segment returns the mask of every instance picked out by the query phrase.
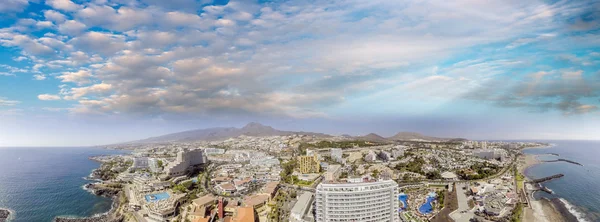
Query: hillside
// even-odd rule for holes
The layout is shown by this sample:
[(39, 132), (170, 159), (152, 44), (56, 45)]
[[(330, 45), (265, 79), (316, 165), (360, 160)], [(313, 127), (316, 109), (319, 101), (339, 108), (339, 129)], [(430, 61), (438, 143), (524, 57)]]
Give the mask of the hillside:
[(222, 140), (237, 137), (242, 135), (262, 137), (263, 136), (275, 136), (299, 134), (316, 136), (319, 137), (329, 137), (329, 135), (318, 133), (307, 132), (285, 131), (274, 129), (274, 128), (257, 123), (251, 122), (241, 128), (229, 127), (221, 127), (202, 129), (187, 131), (164, 135), (131, 142), (128, 143), (152, 143), (175, 142), (211, 141)]

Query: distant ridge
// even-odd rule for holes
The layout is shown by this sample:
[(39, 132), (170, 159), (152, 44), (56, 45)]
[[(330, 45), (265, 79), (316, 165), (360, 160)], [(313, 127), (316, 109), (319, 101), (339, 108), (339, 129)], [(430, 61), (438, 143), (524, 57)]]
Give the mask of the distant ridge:
[(425, 141), (462, 141), (467, 139), (459, 138), (443, 138), (428, 136), (423, 135), (419, 133), (411, 132), (400, 132), (391, 137), (386, 138), (392, 141), (420, 141), (418, 140)]
[(232, 138), (244, 135), (247, 136), (254, 136), (258, 137), (267, 136), (278, 136), (298, 134), (321, 137), (331, 137), (330, 135), (319, 133), (288, 131), (283, 131), (272, 128), (272, 127), (263, 125), (255, 122), (251, 122), (241, 128), (229, 127), (219, 127), (186, 131), (154, 137), (150, 138), (126, 143), (126, 144), (147, 143), (179, 142), (208, 141), (224, 140), (225, 139)]
[[(327, 134), (310, 132), (294, 131), (284, 131), (273, 128), (273, 127), (254, 122), (250, 122), (241, 128), (229, 127), (219, 127), (186, 131), (148, 138), (141, 140), (124, 143), (121, 144), (139, 144), (156, 143), (179, 142), (210, 141), (215, 141), (238, 137), (243, 135), (248, 136), (260, 137), (269, 136), (281, 136), (299, 134), (324, 138), (333, 137)], [(378, 143), (390, 143), (396, 141), (462, 141), (466, 139), (458, 138), (442, 138), (427, 136), (418, 133), (410, 132), (400, 132), (393, 136), (386, 138), (374, 133), (370, 133), (363, 136), (351, 136), (347, 134), (343, 134), (341, 137), (348, 139), (361, 140)]]
[(355, 138), (355, 139), (367, 141), (372, 142), (382, 143), (386, 143), (390, 142), (389, 140), (379, 135), (374, 133), (371, 133), (364, 136), (359, 136)]

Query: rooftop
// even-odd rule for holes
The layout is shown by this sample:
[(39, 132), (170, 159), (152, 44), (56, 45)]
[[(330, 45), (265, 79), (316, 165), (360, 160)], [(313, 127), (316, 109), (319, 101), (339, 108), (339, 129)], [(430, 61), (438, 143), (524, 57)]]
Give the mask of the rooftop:
[(267, 202), (269, 198), (269, 195), (259, 194), (260, 195), (256, 195), (250, 196), (244, 199), (244, 204), (249, 207), (261, 204)]
[(255, 221), (254, 214), (254, 209), (251, 207), (238, 207), (237, 210), (236, 214), (232, 220), (232, 221), (237, 222), (253, 222)]
[(199, 206), (203, 206), (212, 202), (216, 201), (216, 199), (212, 194), (208, 194), (206, 195), (193, 200), (193, 203)]

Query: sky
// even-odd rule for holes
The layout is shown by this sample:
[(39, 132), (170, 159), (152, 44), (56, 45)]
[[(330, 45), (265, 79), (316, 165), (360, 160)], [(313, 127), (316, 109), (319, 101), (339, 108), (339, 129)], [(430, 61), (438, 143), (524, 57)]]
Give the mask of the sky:
[(458, 137), (473, 139), (600, 139), (600, 1), (520, 1), (443, 0), (385, 1), (376, 0), (308, 1), (101, 0), (2, 0), (0, 4), (0, 146), (66, 146), (97, 145), (128, 141), (185, 130), (221, 126), (242, 126), (252, 121), (287, 130), (298, 130), (340, 134), (362, 135), (373, 132), (387, 137), (402, 131), (413, 131), (435, 136)]

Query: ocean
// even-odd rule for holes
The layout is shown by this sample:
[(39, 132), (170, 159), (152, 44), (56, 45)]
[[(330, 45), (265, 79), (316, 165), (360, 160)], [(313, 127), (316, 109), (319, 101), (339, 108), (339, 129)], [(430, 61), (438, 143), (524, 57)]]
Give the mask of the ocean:
[(566, 176), (544, 183), (549, 188), (553, 190), (556, 194), (550, 195), (540, 191), (535, 193), (536, 198), (543, 197), (557, 197), (561, 199), (575, 216), (581, 221), (600, 221), (600, 141), (542, 141), (555, 144), (553, 147), (541, 149), (527, 149), (523, 153), (535, 154), (558, 153), (559, 157), (551, 155), (545, 155), (539, 156), (539, 160), (553, 160), (559, 158), (571, 160), (583, 164), (583, 166), (573, 164), (565, 162), (542, 163), (528, 168), (525, 172), (526, 176), (533, 178), (539, 178), (561, 173)]
[(0, 208), (7, 208), (15, 212), (13, 222), (46, 222), (51, 221), (57, 216), (67, 216), (84, 217), (107, 212), (111, 208), (112, 199), (96, 196), (84, 190), (82, 186), (90, 181), (84, 179), (94, 169), (101, 165), (87, 158), (95, 155), (127, 153), (124, 151), (109, 150), (97, 148), (0, 148)]

